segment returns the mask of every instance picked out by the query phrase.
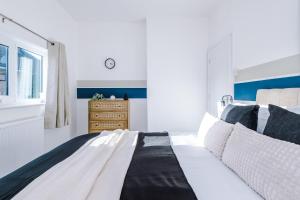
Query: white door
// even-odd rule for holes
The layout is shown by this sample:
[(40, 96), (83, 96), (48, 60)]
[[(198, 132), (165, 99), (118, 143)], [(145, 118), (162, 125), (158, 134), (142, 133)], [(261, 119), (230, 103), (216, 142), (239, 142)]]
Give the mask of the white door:
[(215, 116), (219, 115), (218, 110), (218, 104), (221, 100), (223, 95), (233, 95), (233, 76), (234, 76), (232, 68), (232, 37), (228, 36), (214, 47), (208, 50), (208, 85), (207, 83), (208, 89), (208, 112)]

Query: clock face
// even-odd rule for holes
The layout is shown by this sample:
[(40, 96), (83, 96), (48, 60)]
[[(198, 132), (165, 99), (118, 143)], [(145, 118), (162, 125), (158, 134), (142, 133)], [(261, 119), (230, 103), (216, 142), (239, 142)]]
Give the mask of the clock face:
[(107, 58), (105, 61), (105, 67), (108, 69), (113, 69), (115, 66), (115, 60), (111, 58)]

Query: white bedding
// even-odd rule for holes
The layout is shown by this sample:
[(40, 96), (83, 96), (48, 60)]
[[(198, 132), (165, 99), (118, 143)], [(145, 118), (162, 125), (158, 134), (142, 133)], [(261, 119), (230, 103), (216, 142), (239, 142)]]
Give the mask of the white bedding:
[[(115, 131), (115, 136), (104, 140), (99, 136), (93, 139), (64, 161), (53, 167), (30, 184), (13, 199), (66, 200), (82, 200), (86, 199), (91, 200), (119, 200), (120, 195), (124, 179), (134, 151), (137, 136), (136, 132), (116, 133)], [(194, 136), (189, 133), (170, 133), (171, 142), (175, 153), (187, 179), (199, 200), (258, 200), (263, 199), (246, 185), (240, 178), (227, 168), (224, 164), (205, 149), (196, 145)]]
[(243, 182), (238, 176), (223, 164), (223, 163), (207, 150), (196, 143), (195, 136), (190, 133), (170, 133), (173, 149), (188, 181), (193, 189), (196, 195), (199, 200), (260, 200), (264, 199), (260, 196)]
[(108, 200), (115, 200), (119, 199), (123, 181), (135, 148), (134, 149), (137, 136), (137, 132), (117, 130), (116, 131), (110, 132), (104, 131), (98, 136), (90, 140), (80, 148), (72, 155), (63, 161), (51, 168), (32, 182), (13, 198), (15, 200), (83, 200), (87, 199)]

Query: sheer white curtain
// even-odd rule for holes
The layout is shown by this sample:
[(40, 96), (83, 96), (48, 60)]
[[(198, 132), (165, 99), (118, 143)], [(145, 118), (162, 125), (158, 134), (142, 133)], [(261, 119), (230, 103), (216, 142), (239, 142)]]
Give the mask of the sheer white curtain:
[(48, 49), (48, 77), (47, 90), (45, 112), (45, 128), (47, 129), (56, 128), (60, 128), (66, 126), (70, 124), (70, 103), (69, 92), (68, 75), (66, 54), (65, 47), (62, 43), (55, 42), (55, 45), (49, 44)]
[(32, 59), (27, 58), (25, 57), (21, 57), (20, 60), (20, 68), (22, 69), (18, 74), (18, 97), (21, 98), (25, 99), (31, 96), (32, 94), (32, 69), (33, 63)]

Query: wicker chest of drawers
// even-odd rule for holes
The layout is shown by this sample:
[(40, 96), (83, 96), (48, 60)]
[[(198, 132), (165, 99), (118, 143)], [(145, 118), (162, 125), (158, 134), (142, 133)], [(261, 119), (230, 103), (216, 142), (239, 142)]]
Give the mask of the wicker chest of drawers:
[(89, 103), (89, 123), (88, 121), (89, 129), (89, 133), (96, 133), (100, 132), (104, 130), (127, 129), (129, 128), (129, 104), (128, 100), (90, 100)]

